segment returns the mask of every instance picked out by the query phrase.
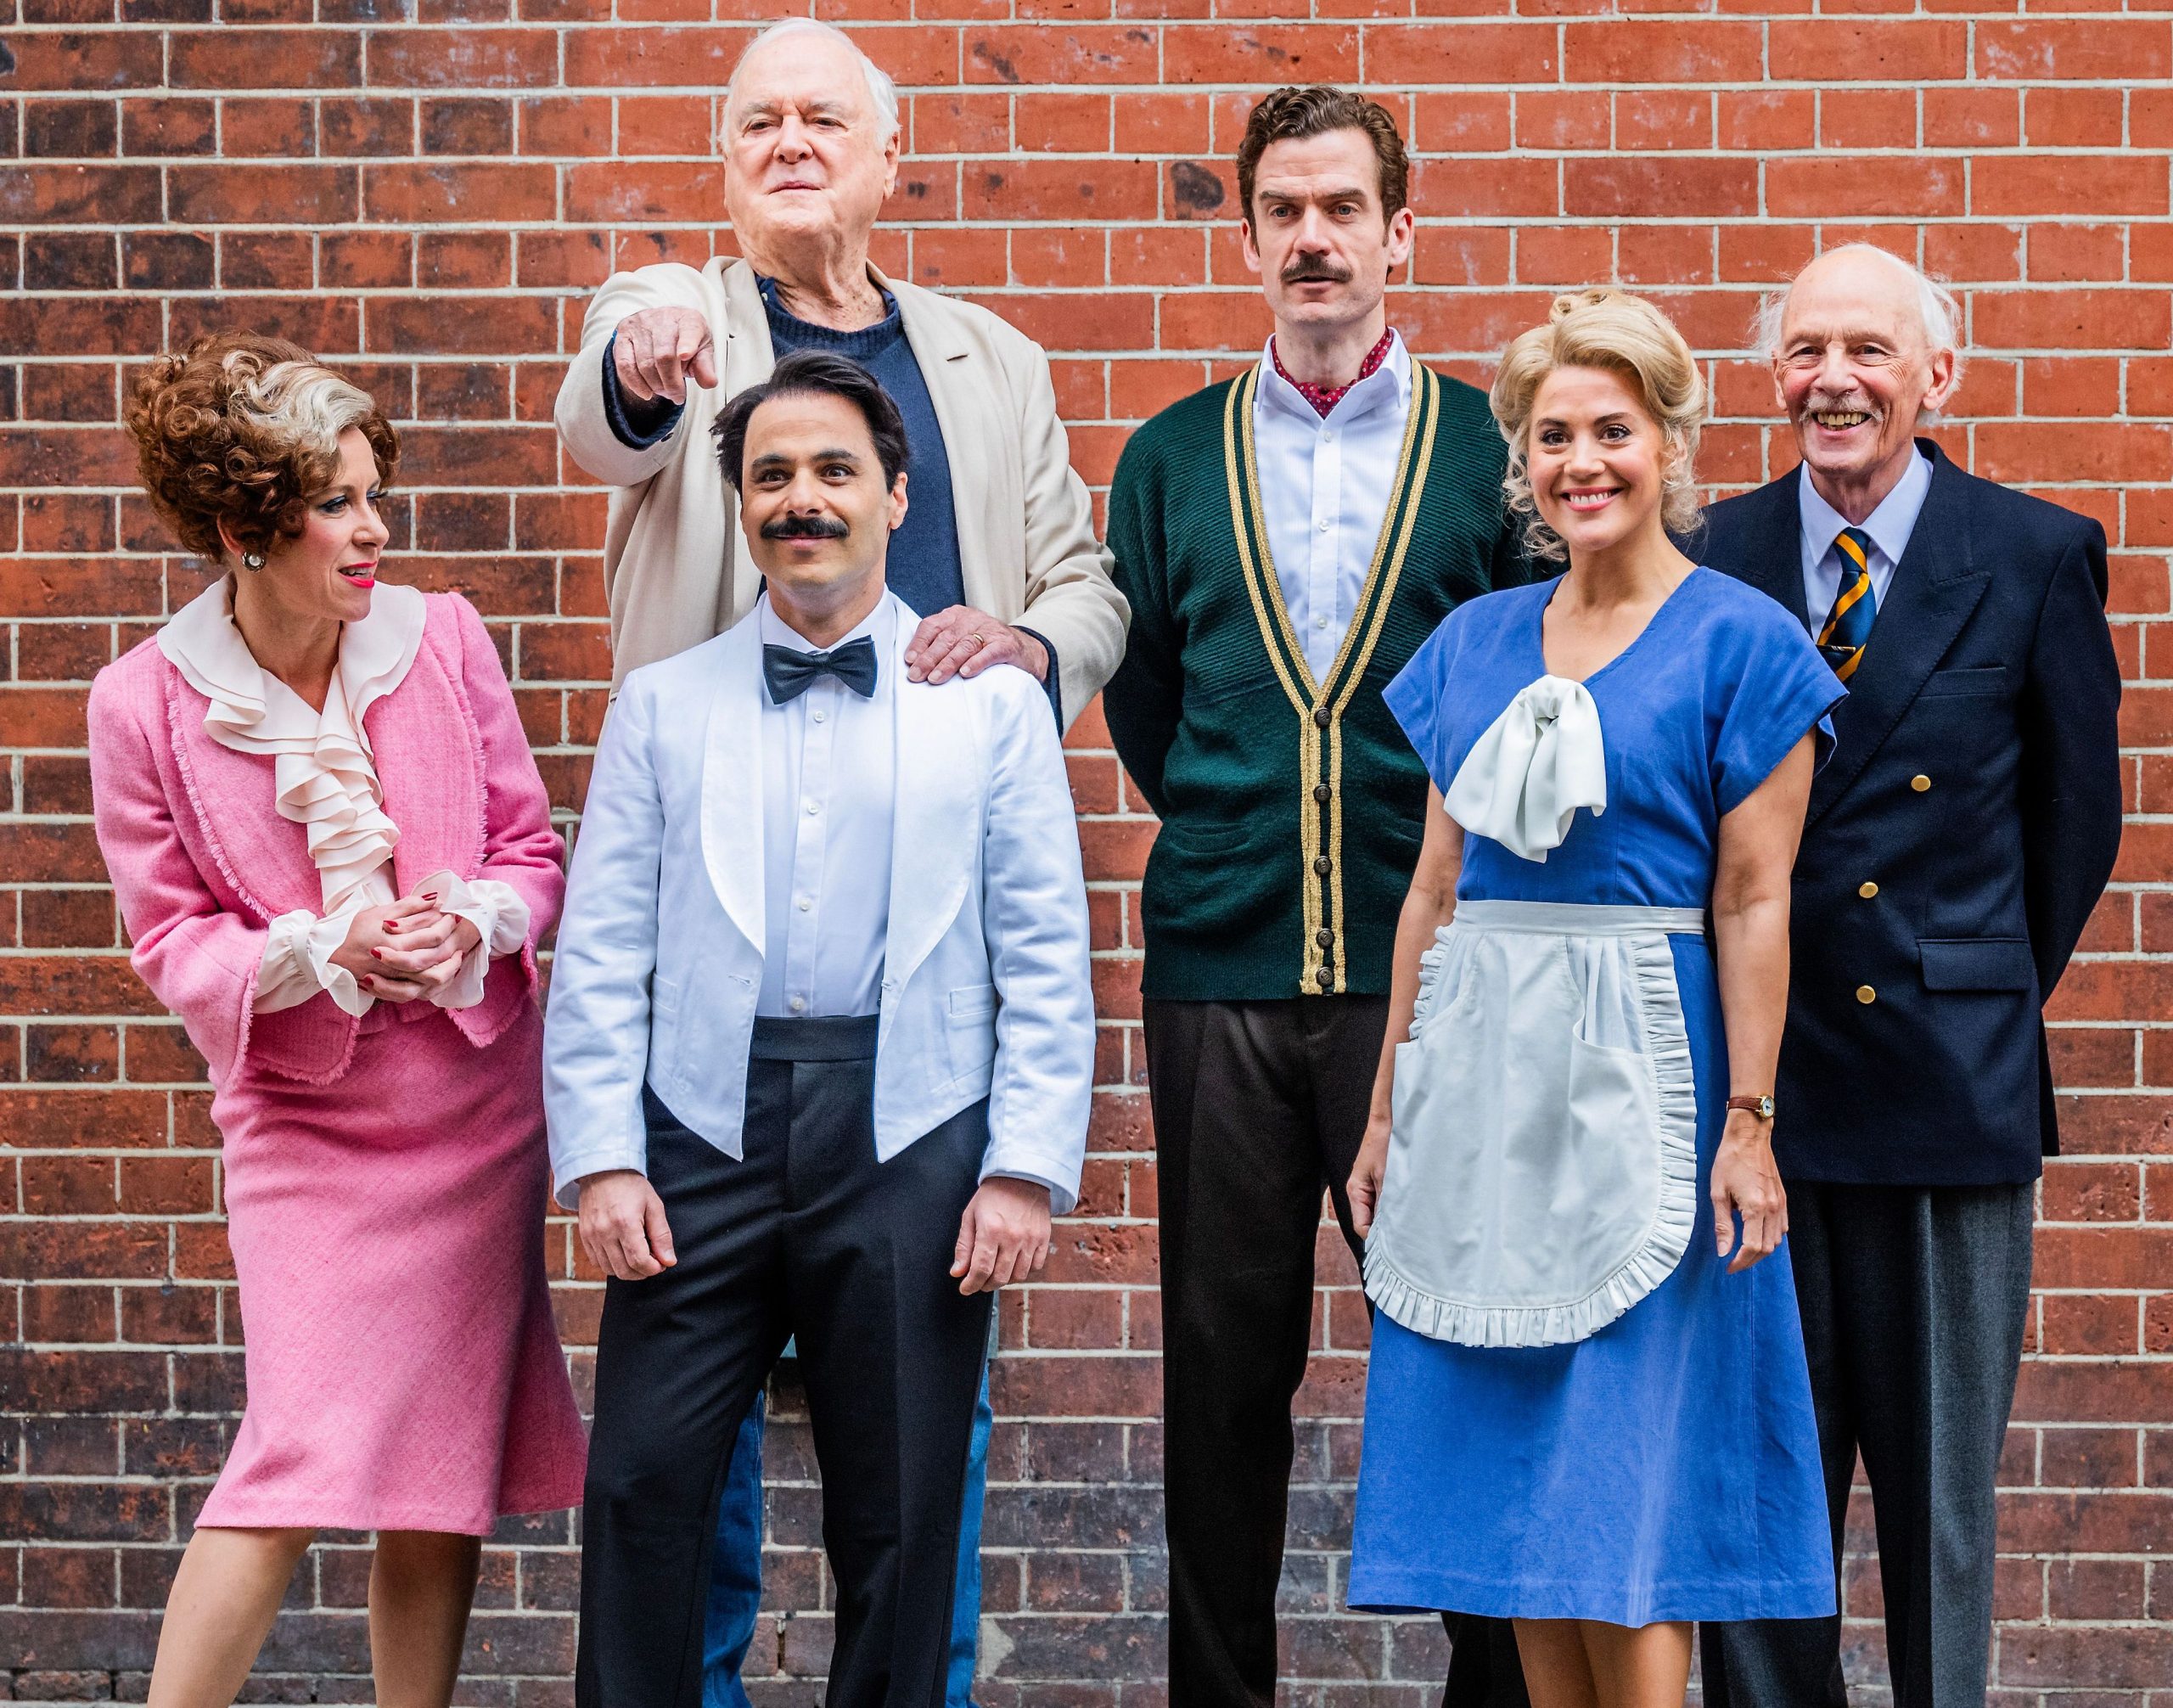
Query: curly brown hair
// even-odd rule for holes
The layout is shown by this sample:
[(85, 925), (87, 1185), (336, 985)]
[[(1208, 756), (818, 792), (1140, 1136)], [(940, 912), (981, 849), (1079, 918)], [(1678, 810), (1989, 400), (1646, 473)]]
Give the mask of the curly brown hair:
[(137, 441), (139, 478), (157, 512), (187, 549), (215, 562), (228, 555), (220, 524), (247, 550), (261, 550), (278, 537), (299, 534), (306, 503), (337, 480), (340, 459), (337, 440), (349, 427), (361, 430), (375, 453), (381, 485), (390, 485), (400, 456), (396, 435), (370, 396), (300, 346), (284, 340), (244, 331), (199, 336), (183, 353), (158, 357), (138, 383), (125, 413), (125, 425)]

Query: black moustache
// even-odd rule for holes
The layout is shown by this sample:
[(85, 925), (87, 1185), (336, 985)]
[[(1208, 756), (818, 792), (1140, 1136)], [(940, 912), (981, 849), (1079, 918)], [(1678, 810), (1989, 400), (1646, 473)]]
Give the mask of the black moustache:
[(1352, 276), (1348, 270), (1329, 268), (1321, 264), (1307, 262), (1285, 270), (1281, 277), (1283, 283), (1289, 284), (1309, 282), (1348, 283)]
[(850, 526), (839, 519), (819, 515), (789, 515), (763, 523), (759, 531), (763, 538), (772, 540), (801, 538), (840, 539), (849, 537)]

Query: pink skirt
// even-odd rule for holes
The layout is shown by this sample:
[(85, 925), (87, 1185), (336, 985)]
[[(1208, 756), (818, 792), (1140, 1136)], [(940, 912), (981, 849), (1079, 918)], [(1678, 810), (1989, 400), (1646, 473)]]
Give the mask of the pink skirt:
[(540, 1084), (541, 1016), (531, 1003), (492, 1046), (478, 1050), (441, 1010), (421, 1003), (379, 1006), (365, 1019), (349, 1071), (328, 1087), (244, 1072), (215, 1098), (212, 1115), (222, 1134), (226, 1204), (245, 1334), (246, 1408), (227, 1461), (197, 1521), (208, 1526), (411, 1530), (488, 1535), (501, 1515), (568, 1508), (581, 1500), (586, 1441), (552, 1316), (543, 1254), (547, 1161)]

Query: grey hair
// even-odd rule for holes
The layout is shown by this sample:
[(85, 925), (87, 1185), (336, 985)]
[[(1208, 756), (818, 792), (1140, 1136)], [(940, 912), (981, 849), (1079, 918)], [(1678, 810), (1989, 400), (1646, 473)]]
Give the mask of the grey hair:
[[(1951, 352), (1954, 358), (1954, 375), (1949, 396), (1959, 387), (1965, 360), (1961, 335), (1962, 313), (1958, 300), (1943, 283), (1928, 275), (1909, 261), (1876, 244), (1858, 241), (1841, 244), (1820, 256), (1857, 253), (1876, 256), (1903, 272), (1912, 284), (1923, 333), (1930, 351)], [(1770, 362), (1779, 357), (1786, 306), (1794, 286), (1793, 279), (1789, 285), (1763, 293), (1753, 320), (1752, 346)], [(1927, 412), (1925, 420), (1936, 421), (1936, 412)]]
[(899, 95), (894, 80), (864, 52), (849, 34), (825, 20), (796, 14), (777, 20), (762, 28), (741, 53), (726, 85), (724, 109), (728, 116), (742, 69), (758, 49), (772, 41), (797, 35), (815, 34), (834, 39), (851, 48), (861, 64), (868, 94), (881, 125), (879, 141), (886, 143), (901, 130)]

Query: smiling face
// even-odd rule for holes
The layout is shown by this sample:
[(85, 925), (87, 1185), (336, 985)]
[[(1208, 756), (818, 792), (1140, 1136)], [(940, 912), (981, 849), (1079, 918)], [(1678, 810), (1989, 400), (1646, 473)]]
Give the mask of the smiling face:
[(1916, 282), (1901, 264), (1859, 249), (1823, 256), (1806, 268), (1789, 289), (1773, 364), (1777, 393), (1815, 480), (1831, 499), (1839, 492), (1867, 494), (1874, 505), (1905, 469), (1921, 416), (1946, 402), (1954, 379), (1954, 352), (1930, 348), (1918, 301)]
[(1379, 310), (1389, 277), (1410, 255), (1413, 216), (1407, 207), (1384, 219), (1379, 187), (1380, 166), (1367, 132), (1342, 127), (1305, 138), (1275, 140), (1261, 152), (1255, 171), (1253, 201), (1240, 231), (1246, 265), (1261, 278), (1266, 301), (1278, 324), (1328, 329), (1359, 321)]
[(775, 592), (789, 600), (825, 608), (856, 600), (870, 580), (880, 583), (889, 536), (907, 514), (906, 474), (887, 481), (865, 417), (851, 399), (827, 393), (787, 393), (765, 400), (747, 420), (741, 486), (742, 523), (751, 555)]
[(1540, 518), (1567, 544), (1573, 558), (1609, 550), (1647, 528), (1658, 529), (1670, 457), (1665, 435), (1626, 377), (1610, 369), (1562, 366), (1547, 375), (1533, 396), (1524, 460)]
[[(261, 570), (240, 570), (250, 582), (251, 600), (275, 621), (300, 627), (329, 622), (358, 621), (368, 615), (379, 559), (390, 534), (378, 508), (382, 499), (376, 456), (362, 429), (351, 427), (338, 435), (340, 464), (334, 484), (306, 499), (300, 533), (276, 536), (261, 551), (266, 561)], [(230, 554), (238, 562), (244, 553), (234, 548)]]
[(725, 194), (731, 223), (750, 261), (791, 244), (814, 239), (864, 244), (896, 177), (900, 140), (895, 128), (887, 136), (857, 53), (848, 43), (811, 31), (796, 31), (756, 47), (738, 69), (724, 125)]

